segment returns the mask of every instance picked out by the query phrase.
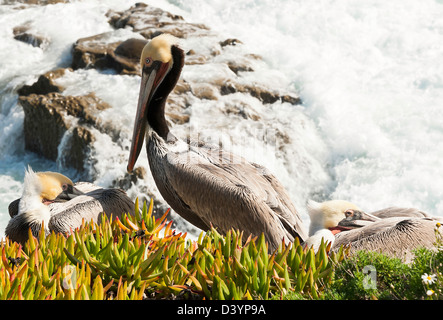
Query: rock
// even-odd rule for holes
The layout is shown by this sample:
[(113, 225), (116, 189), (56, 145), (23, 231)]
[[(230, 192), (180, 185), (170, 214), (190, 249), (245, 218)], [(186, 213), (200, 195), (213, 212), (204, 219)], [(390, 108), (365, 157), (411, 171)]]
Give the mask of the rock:
[(113, 27), (118, 28), (124, 28), (128, 26), (132, 27), (136, 31), (140, 31), (145, 29), (149, 27), (158, 26), (166, 22), (171, 22), (179, 20), (183, 21), (183, 17), (176, 15), (170, 13), (159, 8), (153, 7), (148, 5), (144, 3), (137, 3), (131, 7), (127, 10), (122, 12), (115, 12), (111, 10), (106, 14), (110, 18), (109, 22)]
[(148, 40), (131, 38), (119, 44), (114, 50), (109, 52), (111, 60), (111, 66), (118, 72), (124, 74), (134, 74), (141, 75), (140, 60), (141, 53)]
[(73, 46), (73, 59), (71, 67), (75, 70), (81, 68), (96, 68), (101, 69), (110, 68), (112, 64), (112, 60), (110, 60), (108, 54), (116, 49), (121, 42), (108, 43), (109, 33), (103, 33), (96, 35), (79, 39)]
[(63, 86), (56, 84), (54, 80), (64, 75), (66, 69), (60, 68), (46, 73), (40, 76), (37, 81), (33, 84), (29, 86), (30, 85), (25, 85), (18, 90), (18, 95), (26, 96), (32, 94), (40, 94), (44, 95), (53, 92), (61, 92), (64, 90)]
[(72, 69), (87, 68), (107, 69), (111, 68), (122, 74), (136, 74), (140, 75), (140, 56), (143, 48), (147, 41), (147, 40), (131, 38), (124, 41), (114, 42), (109, 42), (110, 32), (105, 33), (89, 37), (79, 39), (73, 46), (73, 56)]
[(191, 86), (192, 88), (192, 92), (197, 98), (201, 99), (214, 100), (218, 100), (219, 94), (219, 90), (213, 85), (205, 83), (196, 83)]
[(231, 81), (224, 84), (220, 86), (220, 94), (225, 95), (230, 94), (238, 92), (244, 93), (248, 93), (252, 96), (255, 97), (261, 101), (266, 104), (270, 104), (274, 103), (278, 101), (283, 102), (287, 102), (296, 105), (301, 103), (301, 98), (288, 95), (281, 95), (277, 92), (273, 90), (267, 88), (261, 85), (245, 85), (237, 83)]
[(221, 47), (224, 47), (229, 45), (230, 46), (234, 46), (238, 44), (242, 44), (242, 42), (241, 41), (237, 39), (230, 38), (225, 40), (221, 42), (219, 42), (219, 43)]
[(95, 138), (91, 132), (87, 127), (81, 126), (76, 126), (73, 130), (63, 149), (69, 151), (69, 153), (58, 155), (58, 161), (67, 167), (71, 167), (81, 172), (85, 169), (85, 164), (89, 160), (91, 149), (91, 144), (95, 142)]
[(120, 12), (110, 11), (106, 14), (109, 18), (109, 23), (116, 28), (122, 28), (131, 27), (134, 32), (138, 32), (146, 38), (150, 39), (162, 33), (168, 33), (178, 38), (186, 38), (190, 35), (201, 34), (208, 34), (209, 28), (202, 24), (187, 23), (181, 16), (172, 14), (159, 8), (153, 7), (143, 3), (137, 3), (126, 11)]
[(190, 118), (189, 114), (186, 113), (186, 109), (189, 107), (188, 96), (186, 95), (177, 95), (173, 93), (167, 99), (168, 108), (165, 111), (166, 119), (170, 122), (177, 124), (183, 124), (188, 122)]
[(30, 44), (35, 47), (39, 47), (42, 48), (46, 46), (49, 42), (48, 38), (43, 37), (45, 36), (30, 34), (32, 33), (23, 32), (25, 33), (21, 33), (14, 36), (14, 39)]
[[(58, 93), (50, 93), (46, 95), (31, 94), (28, 96), (20, 96), (19, 101), (25, 112), (24, 125), (25, 147), (26, 149), (37, 153), (51, 160), (61, 160), (64, 165), (72, 167), (81, 172), (85, 167), (85, 162), (90, 151), (91, 145), (94, 139), (89, 127), (94, 127), (99, 125), (96, 115), (102, 110), (111, 107), (107, 104), (99, 99), (93, 94), (78, 97), (68, 96), (64, 96)], [(69, 147), (64, 149), (70, 151), (69, 155), (58, 155), (58, 149), (65, 134), (70, 129), (68, 140), (63, 142)]]
[(135, 167), (132, 173), (126, 172), (124, 176), (125, 177), (122, 177), (113, 181), (112, 185), (119, 188), (126, 190), (130, 189), (132, 185), (137, 183), (138, 180), (142, 180), (146, 178), (147, 174), (146, 168), (142, 167)]
[[(86, 68), (107, 69), (112, 68), (119, 74), (140, 75), (140, 54), (148, 39), (165, 32), (187, 40), (182, 40), (183, 47), (187, 48), (185, 62), (188, 66), (172, 92), (168, 97), (166, 113), (167, 121), (172, 125), (181, 125), (189, 122), (192, 109), (189, 105), (197, 99), (215, 101), (220, 100), (222, 95), (242, 93), (255, 97), (265, 104), (280, 102), (299, 104), (301, 100), (292, 94), (280, 91), (259, 83), (251, 83), (250, 78), (255, 79), (254, 75), (248, 76), (261, 68), (260, 56), (245, 53), (238, 39), (224, 39), (211, 32), (209, 28), (203, 25), (185, 22), (182, 16), (175, 15), (161, 9), (138, 3), (127, 10), (120, 12), (109, 11), (107, 15), (112, 26), (116, 28), (127, 28), (133, 31), (117, 30), (78, 39), (72, 47), (72, 69)], [(56, 79), (64, 74), (65, 69), (58, 69), (40, 76), (34, 84), (24, 86), (18, 90), (19, 100), (25, 111), (24, 131), (26, 149), (39, 153), (49, 159), (56, 160), (81, 172), (94, 166), (94, 161), (90, 155), (96, 139), (97, 130), (110, 136), (114, 142), (120, 141), (122, 129), (112, 121), (102, 123), (98, 114), (110, 106), (92, 94), (76, 97), (62, 95), (64, 88), (56, 83)], [(236, 97), (232, 99), (225, 97), (222, 112), (258, 121), (262, 118), (248, 102)], [(144, 179), (145, 173), (136, 171), (133, 175), (126, 175), (114, 183), (118, 186), (126, 190), (140, 179)], [(28, 27), (24, 25), (16, 28), (15, 32), (19, 35), (30, 31)], [(142, 39), (133, 36), (134, 31), (146, 38)], [(58, 154), (58, 149), (70, 151), (63, 154)], [(127, 33), (131, 38), (125, 39)], [(115, 41), (120, 38), (125, 41)], [(94, 179), (89, 175), (88, 180)]]
[(168, 103), (170, 103), (171, 108), (168, 108), (168, 109), (165, 113), (167, 120), (175, 124), (183, 124), (189, 122), (190, 118), (189, 114), (184, 113), (183, 109), (181, 108), (174, 107), (174, 100), (170, 99), (172, 100), (168, 100)]
[(207, 63), (208, 59), (208, 57), (202, 54), (197, 54), (194, 50), (190, 50), (186, 53), (185, 64), (188, 65), (203, 64)]
[(180, 78), (173, 90), (173, 94), (180, 95), (180, 94), (184, 94), (190, 92), (191, 92), (191, 87), (189, 83), (185, 80), (181, 79)]
[(51, 106), (51, 101), (45, 96), (32, 94), (29, 96), (23, 96), (19, 97), (19, 102), (23, 107), (25, 115), (24, 122), (25, 148), (30, 151), (37, 153), (47, 158), (55, 161), (58, 156), (58, 146), (65, 132), (67, 131), (68, 127), (61, 114), (64, 111), (58, 106)]
[[(266, 104), (271, 104), (277, 102), (285, 102), (296, 105), (301, 103), (300, 98), (289, 94), (284, 94), (260, 84), (242, 84), (238, 80), (244, 72), (254, 72), (254, 64), (262, 58), (258, 55), (237, 53), (236, 46), (243, 43), (239, 40), (232, 38), (210, 43), (206, 52), (197, 52), (191, 49), (186, 52), (185, 65), (202, 65), (214, 62), (214, 58), (219, 63), (224, 63), (235, 76), (230, 75), (222, 81), (217, 78), (206, 83), (197, 82), (187, 83), (186, 95), (188, 92), (200, 99), (217, 100), (220, 94), (225, 95), (237, 92), (249, 94)], [(138, 39), (129, 39), (123, 42), (107, 43), (109, 32), (85, 38), (79, 39), (75, 44), (73, 50), (73, 68), (96, 68), (100, 69), (111, 68), (122, 74), (141, 74), (139, 59), (142, 50), (147, 41)], [(188, 23), (182, 17), (142, 3), (138, 3), (125, 11), (121, 12), (108, 11), (107, 15), (112, 26), (116, 28), (125, 28), (129, 27), (149, 39), (161, 33), (169, 33), (180, 38), (209, 38), (211, 34), (209, 28), (203, 25)], [(189, 119), (189, 115), (181, 116), (175, 112), (169, 112), (170, 120), (175, 123), (186, 123)], [(171, 101), (182, 105), (188, 103), (175, 98)], [(179, 95), (185, 93), (177, 86), (174, 92)], [(225, 51), (229, 53), (223, 57)], [(230, 56), (235, 55), (235, 60)]]
[(231, 69), (237, 76), (239, 73), (240, 72), (250, 72), (254, 71), (254, 70), (250, 64), (249, 61), (228, 61), (227, 64), (230, 70)]
[(209, 29), (205, 25), (201, 24), (184, 23), (171, 23), (165, 22), (157, 25), (155, 29), (150, 28), (146, 28), (142, 30), (136, 30), (147, 39), (151, 39), (163, 33), (167, 33), (172, 35), (178, 38), (186, 38), (190, 36), (190, 35), (194, 35), (198, 32), (204, 34)]
[(50, 42), (49, 38), (46, 37), (42, 35), (33, 33), (29, 31), (29, 27), (30, 28), (28, 24), (24, 24), (13, 28), (14, 39), (27, 43), (35, 47), (45, 48), (49, 43)]
[(224, 111), (225, 114), (231, 114), (242, 117), (242, 118), (247, 119), (251, 119), (255, 121), (259, 121), (262, 117), (246, 103), (239, 102), (241, 103), (236, 102), (238, 103), (230, 103), (226, 104)]

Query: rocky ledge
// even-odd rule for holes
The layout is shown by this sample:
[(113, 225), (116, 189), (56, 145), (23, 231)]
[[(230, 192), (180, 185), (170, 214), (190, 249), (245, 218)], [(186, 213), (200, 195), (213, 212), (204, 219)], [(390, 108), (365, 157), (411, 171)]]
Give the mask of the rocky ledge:
[[(64, 165), (75, 168), (89, 180), (94, 180), (94, 160), (91, 156), (95, 139), (94, 132), (99, 132), (110, 136), (114, 141), (118, 138), (121, 129), (117, 124), (101, 123), (99, 115), (110, 107), (111, 101), (106, 102), (96, 97), (93, 92), (82, 96), (64, 95), (65, 88), (56, 82), (67, 70), (94, 69), (101, 70), (110, 69), (117, 73), (136, 77), (140, 75), (139, 58), (143, 47), (148, 40), (161, 33), (169, 33), (181, 39), (187, 48), (185, 61), (188, 68), (201, 68), (203, 74), (208, 74), (202, 79), (197, 79), (184, 74), (168, 99), (167, 118), (171, 125), (181, 125), (187, 123), (192, 115), (187, 110), (194, 100), (219, 100), (223, 97), (239, 93), (249, 95), (263, 104), (271, 104), (284, 102), (295, 105), (301, 103), (299, 96), (272, 87), (265, 83), (250, 82), (248, 75), (264, 68), (265, 64), (260, 57), (254, 54), (246, 54), (239, 48), (243, 45), (240, 40), (230, 38), (226, 39), (212, 31), (205, 25), (186, 22), (182, 17), (139, 2), (128, 10), (120, 12), (110, 11), (106, 14), (110, 24), (116, 30), (79, 39), (73, 44), (71, 68), (51, 70), (41, 76), (31, 85), (26, 85), (18, 90), (19, 100), (25, 112), (24, 130), (26, 148), (49, 159), (60, 161)], [(146, 170), (138, 170), (132, 175), (126, 175), (114, 180), (113, 184), (126, 189), (146, 177)], [(257, 121), (261, 118), (253, 112), (243, 111), (247, 106), (226, 105), (226, 112)], [(115, 36), (122, 28), (129, 29), (136, 36), (117, 41)], [(14, 32), (17, 40), (26, 38), (26, 26), (17, 26)], [(70, 149), (69, 157), (63, 158), (63, 154), (58, 154), (61, 148)], [(45, 4), (51, 1), (32, 1), (38, 4)]]
[[(59, 93), (52, 92), (45, 95), (33, 93), (27, 96), (20, 96), (19, 100), (23, 108), (25, 115), (24, 125), (25, 143), (26, 149), (40, 154), (47, 158), (55, 161), (59, 160), (65, 165), (76, 169), (80, 172), (84, 170), (86, 162), (90, 161), (89, 157), (91, 150), (91, 144), (94, 140), (94, 136), (91, 132), (91, 128), (101, 128), (101, 125), (97, 119), (96, 114), (101, 111), (110, 107), (107, 103), (99, 99), (92, 93), (85, 96), (64, 96)], [(63, 157), (63, 153), (59, 155), (59, 147), (63, 140), (64, 148), (70, 151), (69, 156)]]

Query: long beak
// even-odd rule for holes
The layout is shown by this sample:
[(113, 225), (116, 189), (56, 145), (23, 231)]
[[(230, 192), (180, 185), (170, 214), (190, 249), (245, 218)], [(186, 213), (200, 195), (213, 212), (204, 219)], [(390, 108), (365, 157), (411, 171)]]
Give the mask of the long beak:
[(69, 185), (67, 189), (61, 193), (55, 198), (53, 202), (65, 202), (71, 200), (76, 197), (82, 195), (86, 194), (71, 185)]
[(359, 211), (360, 212), (356, 212), (353, 216), (345, 218), (339, 222), (338, 226), (344, 227), (352, 229), (354, 228), (358, 228), (366, 226), (378, 221), (382, 219), (371, 214)]
[(132, 142), (130, 152), (127, 169), (128, 172), (132, 172), (134, 166), (142, 148), (146, 131), (148, 110), (149, 110), (149, 105), (153, 96), (170, 68), (169, 64), (155, 61), (150, 68), (145, 67), (142, 72), (141, 84), (135, 121), (134, 125)]

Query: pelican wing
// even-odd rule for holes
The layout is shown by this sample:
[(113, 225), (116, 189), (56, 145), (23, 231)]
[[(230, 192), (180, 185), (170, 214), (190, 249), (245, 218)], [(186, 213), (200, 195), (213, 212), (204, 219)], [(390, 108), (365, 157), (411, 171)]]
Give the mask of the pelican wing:
[(341, 245), (345, 245), (350, 244), (356, 241), (362, 240), (375, 234), (381, 233), (386, 231), (405, 219), (404, 217), (392, 217), (379, 220), (375, 222), (372, 222), (367, 225), (363, 227), (340, 232), (335, 235), (336, 240), (334, 246), (340, 247)]
[(224, 232), (232, 228), (248, 231), (256, 235), (264, 232), (271, 235), (269, 241), (275, 244), (285, 238), (291, 241), (297, 236), (304, 240), (307, 234), (300, 219), (289, 197), (283, 187), (274, 176), (269, 173), (264, 167), (249, 163), (243, 158), (215, 147), (198, 146), (190, 144), (185, 152), (167, 152), (164, 171), (169, 186), (169, 192), (174, 193), (174, 197), (202, 220), (206, 226), (214, 225)]
[(422, 218), (431, 217), (430, 215), (417, 209), (413, 208), (390, 207), (389, 207), (384, 209), (383, 209), (370, 213), (373, 215), (383, 219), (385, 218), (398, 217), (411, 217)]
[(82, 185), (76, 184), (77, 188), (82, 191), (89, 190), (85, 195), (78, 196), (66, 202), (60, 203), (54, 203), (50, 204), (50, 208), (51, 218), (49, 224), (49, 229), (58, 232), (64, 233), (81, 226), (83, 218), (87, 222), (93, 221), (97, 223), (101, 222), (101, 215), (103, 212), (109, 217), (121, 217), (122, 213), (134, 212), (134, 203), (129, 199), (124, 191), (119, 189), (104, 189), (88, 184), (82, 183)]
[(388, 255), (397, 257), (409, 262), (413, 257), (413, 250), (420, 247), (433, 248), (436, 241), (436, 237), (435, 233), (436, 227), (436, 219), (430, 218), (411, 218), (397, 217), (383, 219), (372, 224), (361, 228), (336, 234), (336, 240), (333, 247), (334, 251), (342, 245), (350, 245), (351, 253), (361, 250), (381, 252)]

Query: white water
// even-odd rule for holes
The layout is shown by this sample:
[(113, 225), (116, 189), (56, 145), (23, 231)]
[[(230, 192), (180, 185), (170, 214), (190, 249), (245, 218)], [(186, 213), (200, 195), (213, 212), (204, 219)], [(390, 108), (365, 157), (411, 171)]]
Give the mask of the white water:
[[(227, 38), (236, 37), (242, 41), (244, 52), (261, 54), (266, 64), (258, 68), (250, 80), (269, 84), (300, 94), (304, 104), (297, 107), (286, 104), (264, 106), (255, 99), (242, 95), (221, 96), (217, 103), (196, 99), (192, 105), (190, 124), (173, 128), (178, 136), (198, 132), (209, 139), (215, 134), (233, 151), (268, 167), (282, 182), (289, 191), (306, 224), (309, 220), (304, 209), (305, 200), (310, 196), (319, 200), (340, 198), (355, 202), (368, 211), (392, 205), (417, 207), (434, 215), (443, 215), (443, 145), (443, 65), (443, 5), (441, 1), (351, 1), (244, 0), (229, 2), (218, 0), (147, 1), (147, 3), (183, 15), (188, 22), (204, 23)], [(104, 15), (108, 9), (125, 10), (137, 1), (104, 1), (92, 0), (15, 10), (12, 6), (0, 5), (0, 201), (0, 238), (9, 219), (7, 204), (20, 196), (24, 169), (29, 163), (36, 170), (54, 170), (63, 169), (56, 163), (42, 159), (24, 150), (22, 134), (23, 113), (13, 90), (25, 83), (30, 85), (45, 71), (70, 64), (70, 46), (79, 38), (112, 30)], [(68, 88), (64, 94), (86, 94), (91, 90), (114, 107), (102, 115), (104, 121), (121, 121), (125, 127), (121, 144), (112, 142), (107, 136), (97, 134), (97, 143), (106, 146), (102, 154), (96, 154), (99, 176), (96, 183), (106, 186), (125, 171), (128, 154), (124, 149), (129, 143), (139, 84), (137, 77), (123, 76), (89, 70), (68, 73), (62, 80)], [(29, 20), (32, 28), (52, 38), (48, 48), (42, 50), (12, 39), (12, 28)], [(245, 102), (250, 108), (245, 111), (260, 115), (261, 121), (228, 119), (223, 112), (225, 106)], [(182, 77), (205, 82), (204, 73), (214, 67), (186, 66)], [(283, 133), (291, 139), (283, 146), (276, 132)], [(147, 166), (146, 156), (142, 153), (137, 164)], [(125, 30), (116, 34), (123, 39), (132, 32)], [(264, 144), (263, 135), (274, 142)], [(76, 176), (74, 172), (64, 170), (64, 174)]]
[(369, 211), (391, 205), (414, 206), (436, 215), (443, 215), (443, 63), (443, 1), (338, 1), (256, 0), (227, 3), (223, 1), (174, 1), (192, 16), (242, 40), (256, 52), (264, 56), (271, 67), (283, 72), (299, 92), (304, 102), (305, 112), (317, 125), (328, 151), (326, 167), (332, 178), (326, 189), (326, 198), (340, 198), (352, 201)]

